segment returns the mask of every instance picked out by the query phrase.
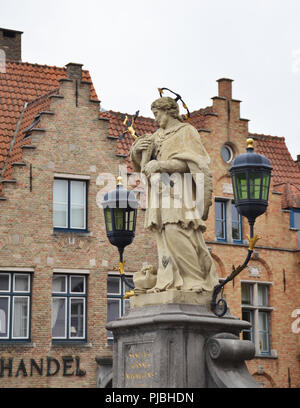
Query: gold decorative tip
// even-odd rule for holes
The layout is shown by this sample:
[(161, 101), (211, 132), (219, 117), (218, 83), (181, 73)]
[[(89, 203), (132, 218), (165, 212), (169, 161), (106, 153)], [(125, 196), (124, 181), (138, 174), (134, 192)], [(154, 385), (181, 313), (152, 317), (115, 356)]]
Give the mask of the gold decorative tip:
[(252, 138), (248, 138), (247, 141), (247, 148), (253, 148), (254, 140)]
[(122, 185), (122, 178), (123, 177), (119, 176), (117, 178), (117, 185)]

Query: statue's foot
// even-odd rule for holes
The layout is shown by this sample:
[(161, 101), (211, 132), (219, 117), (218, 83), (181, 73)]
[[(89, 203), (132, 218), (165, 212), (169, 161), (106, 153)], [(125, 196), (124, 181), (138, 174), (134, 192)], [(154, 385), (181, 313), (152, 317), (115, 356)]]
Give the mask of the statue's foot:
[(146, 293), (148, 294), (153, 293), (157, 293), (161, 292), (161, 290), (157, 288), (153, 287), (155, 288), (148, 289)]

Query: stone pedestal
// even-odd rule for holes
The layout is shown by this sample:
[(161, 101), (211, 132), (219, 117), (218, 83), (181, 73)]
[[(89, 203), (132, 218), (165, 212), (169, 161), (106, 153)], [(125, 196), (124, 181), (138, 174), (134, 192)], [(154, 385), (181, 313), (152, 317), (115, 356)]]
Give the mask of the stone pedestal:
[(143, 303), (138, 295), (131, 303), (133, 307), (125, 317), (108, 323), (107, 328), (114, 333), (113, 380), (113, 388), (189, 388), (234, 387), (257, 387), (257, 384), (249, 373), (244, 361), (254, 357), (254, 346), (251, 341), (239, 341), (239, 334), (242, 330), (250, 327), (249, 323), (233, 317), (229, 310), (223, 318), (216, 317), (206, 305), (171, 303), (155, 305), (137, 306), (133, 303)]

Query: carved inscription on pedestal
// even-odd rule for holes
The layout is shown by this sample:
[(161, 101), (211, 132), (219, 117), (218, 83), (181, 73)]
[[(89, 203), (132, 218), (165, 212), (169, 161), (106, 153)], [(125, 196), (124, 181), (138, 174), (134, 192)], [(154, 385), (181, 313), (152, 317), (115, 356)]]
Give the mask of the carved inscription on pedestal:
[(124, 386), (130, 388), (141, 388), (152, 387), (154, 377), (155, 377), (153, 365), (153, 346), (152, 342), (143, 343), (127, 344), (126, 343), (124, 353), (124, 361), (125, 365), (124, 369)]

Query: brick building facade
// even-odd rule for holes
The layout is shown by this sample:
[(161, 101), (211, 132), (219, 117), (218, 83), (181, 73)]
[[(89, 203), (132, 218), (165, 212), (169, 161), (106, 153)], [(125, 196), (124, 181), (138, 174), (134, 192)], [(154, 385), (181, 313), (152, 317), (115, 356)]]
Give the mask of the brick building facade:
[[(105, 328), (106, 319), (123, 312), (126, 306), (120, 295), (123, 290), (119, 285), (117, 250), (108, 243), (105, 232), (103, 213), (100, 205), (103, 186), (111, 190), (107, 174), (117, 175), (127, 168), (130, 183), (131, 164), (127, 155), (133, 138), (127, 133), (119, 139), (124, 130), (122, 113), (102, 111), (89, 74), (80, 64), (70, 63), (64, 69), (21, 62), (21, 34), (0, 29), (0, 45), (7, 55), (5, 71), (0, 73), (0, 166), (1, 170), (0, 227), (0, 387), (102, 387), (111, 385), (111, 339)], [(262, 236), (247, 270), (226, 286), (225, 295), (232, 313), (253, 323), (253, 330), (242, 335), (256, 343), (257, 356), (247, 364), (250, 371), (261, 384), (268, 387), (297, 387), (300, 383), (300, 353), (298, 316), (300, 291), (298, 236), (298, 221), (300, 170), (289, 154), (283, 138), (254, 134), (255, 148), (271, 160), (273, 172), (268, 211), (256, 222), (255, 229)], [(248, 225), (234, 211), (231, 181), (228, 172), (232, 158), (245, 150), (246, 140), (249, 136), (248, 120), (240, 118), (240, 101), (232, 99), (232, 81), (225, 78), (218, 81), (218, 96), (213, 98), (212, 106), (191, 113), (191, 123), (197, 128), (212, 161), (215, 201), (210, 211), (205, 238), (217, 267), (219, 278), (225, 278), (231, 271), (231, 266), (241, 264), (246, 256)], [(145, 263), (156, 263), (155, 241), (143, 229), (143, 210), (139, 210), (135, 242), (125, 250), (126, 271), (130, 276)], [(153, 119), (140, 117), (136, 121), (137, 135), (152, 132), (156, 129)]]

